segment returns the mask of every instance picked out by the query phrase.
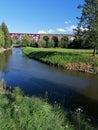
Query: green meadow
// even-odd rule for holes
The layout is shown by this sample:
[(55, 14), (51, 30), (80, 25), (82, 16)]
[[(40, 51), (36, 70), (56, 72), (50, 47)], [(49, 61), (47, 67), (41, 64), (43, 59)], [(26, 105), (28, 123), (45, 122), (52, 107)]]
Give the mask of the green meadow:
[(30, 56), (28, 57), (33, 58), (42, 62), (53, 65), (63, 67), (65, 67), (66, 64), (71, 63), (76, 63), (80, 62), (93, 64), (91, 65), (94, 66), (98, 66), (98, 56), (97, 54), (94, 58), (92, 54), (93, 52), (93, 50), (81, 49), (69, 49), (53, 48), (35, 48), (29, 47), (25, 47), (21, 49), (23, 50), (21, 51), (23, 51), (25, 55)]

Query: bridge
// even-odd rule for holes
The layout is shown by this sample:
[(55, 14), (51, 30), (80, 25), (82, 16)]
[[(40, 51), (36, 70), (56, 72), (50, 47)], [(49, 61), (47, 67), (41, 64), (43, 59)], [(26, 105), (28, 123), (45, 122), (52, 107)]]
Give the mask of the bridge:
[(35, 39), (37, 42), (40, 38), (40, 35), (39, 34), (35, 34), (25, 33), (10, 33), (10, 37), (13, 39), (17, 39), (21, 40), (24, 35), (28, 35), (31, 39)]
[(44, 36), (48, 36), (50, 40), (51, 40), (53, 36), (55, 36), (59, 39), (57, 40), (61, 40), (62, 38), (62, 37), (66, 36), (70, 39), (68, 40), (72, 40), (73, 38), (73, 34), (38, 34), (24, 33), (10, 33), (10, 37), (13, 39), (20, 39), (21, 40), (24, 35), (28, 35), (33, 41), (33, 39), (37, 41), (42, 41)]

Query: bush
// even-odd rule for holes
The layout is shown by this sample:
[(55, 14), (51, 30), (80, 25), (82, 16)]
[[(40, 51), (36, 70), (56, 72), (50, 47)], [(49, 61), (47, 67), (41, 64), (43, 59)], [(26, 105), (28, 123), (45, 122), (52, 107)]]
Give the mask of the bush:
[(16, 88), (13, 90), (12, 94), (8, 96), (9, 98), (3, 97), (1, 95), (0, 106), (0, 129), (3, 130), (3, 129), (6, 130), (64, 130), (65, 128), (64, 124), (65, 118), (63, 114), (64, 114), (63, 112), (59, 110), (59, 109), (55, 111), (53, 107), (46, 102), (35, 97), (30, 98), (30, 97), (23, 96), (20, 91), (20, 89)]
[(38, 47), (38, 43), (33, 39), (32, 41), (31, 39), (31, 46), (34, 47)]

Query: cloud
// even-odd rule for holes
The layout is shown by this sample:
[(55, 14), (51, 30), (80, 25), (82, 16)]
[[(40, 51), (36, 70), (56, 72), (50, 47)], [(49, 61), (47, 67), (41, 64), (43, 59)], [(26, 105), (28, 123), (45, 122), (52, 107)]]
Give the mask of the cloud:
[(68, 26), (64, 28), (57, 28), (56, 30), (61, 33), (73, 33), (73, 29), (74, 29), (78, 26), (72, 25), (70, 26)]
[(50, 33), (54, 33), (54, 30), (53, 29), (49, 29), (48, 32), (48, 33), (52, 34)]
[(66, 30), (62, 28), (57, 28), (56, 30), (59, 32), (63, 33), (67, 31)]
[(71, 23), (71, 21), (66, 21), (63, 23), (67, 24)]
[[(73, 29), (74, 29), (78, 26), (74, 25), (69, 25), (71, 26), (67, 26), (63, 28), (58, 28), (54, 30), (52, 29), (48, 29), (50, 30), (46, 31), (43, 29), (38, 31), (38, 34), (48, 34), (59, 33), (63, 34), (64, 33), (73, 33)], [(83, 28), (82, 29), (83, 31)]]
[(47, 33), (51, 34), (55, 32), (54, 31), (53, 29), (48, 29), (50, 30), (46, 31), (42, 29), (43, 30), (39, 30), (38, 33), (39, 34), (49, 34)]
[(43, 30), (39, 30), (38, 33), (39, 34), (47, 34), (47, 32)]
[(78, 26), (73, 25), (66, 27), (65, 28), (66, 32), (73, 32), (73, 29), (77, 29), (75, 28)]

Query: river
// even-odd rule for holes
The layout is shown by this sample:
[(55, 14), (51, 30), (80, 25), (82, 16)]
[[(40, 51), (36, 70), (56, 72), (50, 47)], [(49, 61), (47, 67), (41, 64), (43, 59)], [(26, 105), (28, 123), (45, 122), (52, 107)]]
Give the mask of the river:
[(35, 60), (29, 58), (23, 54), (20, 48), (13, 48), (12, 51), (9, 51), (2, 54), (0, 54), (0, 78), (4, 78), (5, 82), (6, 82), (7, 86), (11, 86), (13, 87), (18, 86), (22, 89), (24, 93), (30, 96), (36, 96), (44, 98), (45, 94), (45, 92), (48, 92), (48, 97), (50, 102), (57, 102), (66, 108), (68, 108), (72, 110), (74, 110), (77, 108), (82, 108), (85, 112), (88, 115), (97, 119), (98, 119), (98, 75), (72, 71), (64, 70), (56, 68), (55, 67), (46, 65)]

